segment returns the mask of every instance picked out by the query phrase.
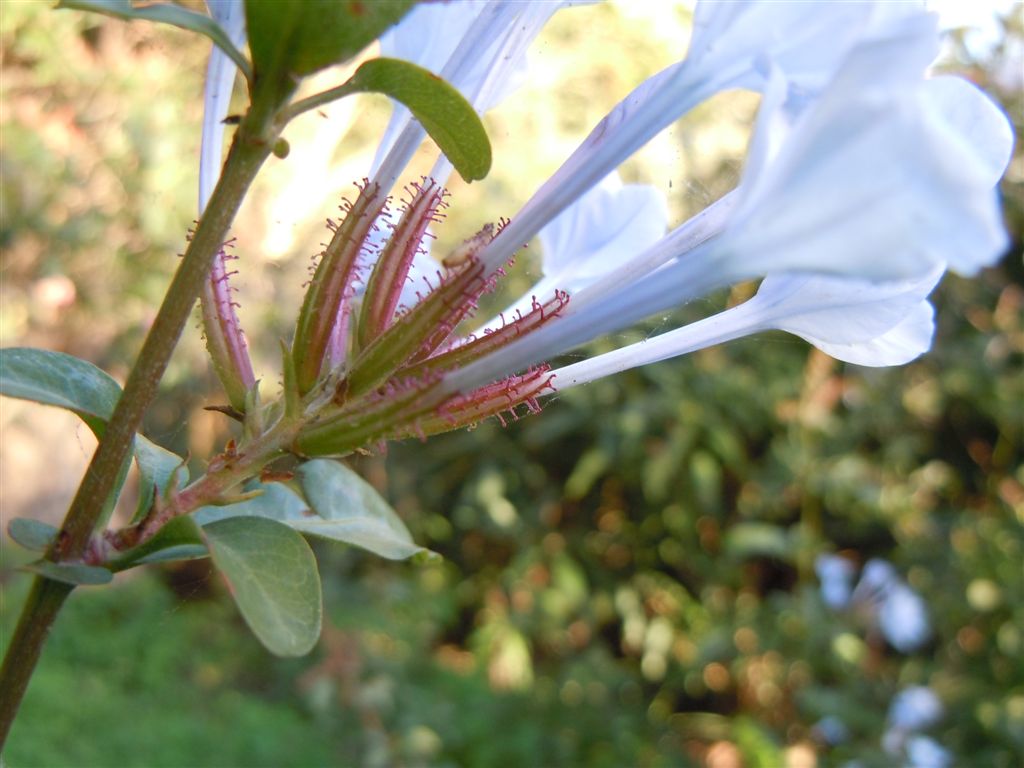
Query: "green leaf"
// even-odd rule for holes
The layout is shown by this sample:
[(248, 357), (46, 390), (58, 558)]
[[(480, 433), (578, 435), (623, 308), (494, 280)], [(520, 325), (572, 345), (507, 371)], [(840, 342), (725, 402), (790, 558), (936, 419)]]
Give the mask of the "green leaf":
[(247, 491), (262, 491), (259, 496), (229, 505), (221, 506), (206, 506), (195, 511), (192, 516), (196, 523), (202, 526), (221, 520), (242, 516), (262, 517), (291, 525), (291, 521), (302, 518), (310, 513), (307, 504), (299, 495), (280, 483), (271, 483), (265, 484), (253, 483), (246, 486)]
[(189, 516), (175, 517), (161, 528), (154, 536), (144, 543), (107, 562), (107, 566), (116, 572), (147, 563), (166, 562), (196, 559), (210, 556), (199, 528)]
[(160, 3), (143, 6), (133, 6), (130, 0), (60, 0), (56, 8), (81, 10), (99, 13), (128, 21), (142, 20), (168, 24), (206, 36), (225, 52), (242, 71), (247, 80), (252, 80), (251, 68), (247, 59), (233, 44), (220, 25), (209, 16), (189, 10), (180, 6)]
[(278, 0), (247, 0), (245, 4), (247, 30), (258, 89), (277, 95), (290, 92), (295, 80), (330, 65), (346, 61), (376, 39), (411, 8), (416, 0), (309, 0), (282, 2)]
[(301, 466), (299, 472), (304, 492), (317, 515), (288, 521), (291, 528), (308, 534), (361, 547), (388, 559), (405, 559), (421, 553), (430, 554), (428, 550), (415, 544), (409, 532), (397, 514), (375, 490), (350, 469), (337, 462), (329, 460), (312, 460)]
[(33, 348), (9, 348), (0, 350), (0, 394), (68, 409), (78, 414), (99, 438), (121, 394), (120, 386), (111, 377), (91, 363), (63, 353)]
[(483, 179), (490, 170), (492, 159), (491, 149), (487, 135), (479, 116), (471, 105), (454, 87), (428, 70), (406, 61), (387, 58), (375, 58), (361, 65), (348, 85), (354, 90), (383, 93), (405, 104), (467, 182)]
[(14, 518), (9, 523), (7, 528), (10, 538), (23, 547), (33, 551), (46, 551), (57, 535), (59, 530), (53, 526), (38, 520), (27, 518)]
[[(121, 394), (121, 389), (117, 382), (99, 368), (88, 362), (64, 353), (34, 348), (0, 348), (0, 394), (66, 409), (76, 413), (100, 439)], [(135, 521), (147, 510), (153, 499), (149, 491), (155, 484), (162, 493), (175, 469), (185, 463), (182, 458), (154, 444), (141, 435), (136, 435), (134, 445), (135, 457), (140, 470), (140, 499)], [(130, 462), (125, 462), (120, 471), (114, 491), (107, 501), (101, 519), (108, 519), (127, 474)]]
[(303, 537), (283, 524), (262, 517), (234, 517), (209, 524), (203, 529), (213, 560), (224, 576), (241, 613), (254, 633), (271, 652), (283, 656), (300, 656), (311, 650), (319, 637), (321, 626), (321, 585), (314, 556)]
[(153, 443), (141, 435), (136, 435), (134, 446), (135, 459), (139, 470), (139, 500), (132, 522), (137, 522), (142, 519), (152, 506), (155, 494), (163, 495), (176, 475), (179, 486), (188, 482), (188, 472), (183, 458)]
[(736, 524), (727, 533), (725, 539), (725, 551), (740, 559), (755, 557), (769, 557), (791, 562), (795, 555), (795, 550), (785, 530), (768, 523), (749, 522)]
[(100, 585), (108, 583), (112, 580), (113, 574), (105, 568), (77, 563), (57, 563), (45, 560), (41, 560), (23, 566), (24, 569), (53, 580), (76, 586), (83, 585)]

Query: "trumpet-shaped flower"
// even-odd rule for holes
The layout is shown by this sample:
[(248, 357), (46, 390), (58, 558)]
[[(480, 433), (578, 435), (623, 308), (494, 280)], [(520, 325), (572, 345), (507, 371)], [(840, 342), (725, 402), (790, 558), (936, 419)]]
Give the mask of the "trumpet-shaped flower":
[[(786, 82), (777, 67), (767, 89), (744, 178), (723, 215), (711, 219), (718, 231), (704, 232), (698, 246), (687, 250), (672, 249), (686, 224), (637, 258), (652, 268), (639, 274), (624, 267), (605, 276), (603, 290), (579, 291), (567, 312), (555, 322), (455, 375), (450, 385), (461, 388), (551, 356), (737, 281), (785, 272), (815, 273), (872, 282), (900, 279), (932, 281), (947, 263), (968, 275), (993, 262), (1007, 245), (994, 188), (1008, 161), (1012, 140), (1006, 118), (979, 90), (955, 78), (924, 79), (922, 73), (934, 47), (926, 39), (910, 46), (903, 35), (855, 46), (819, 98), (794, 116), (787, 110)], [(880, 365), (919, 355), (922, 340), (930, 333), (926, 307), (907, 304), (907, 325), (887, 339), (876, 338)], [(873, 355), (851, 349), (851, 360), (872, 365)], [(920, 349), (905, 355), (888, 348), (894, 345)], [(978, 135), (985, 137), (984, 149), (974, 147)]]
[(926, 65), (938, 50), (935, 18), (923, 13), (920, 3), (863, 2), (859, 3), (818, 3), (812, 8), (797, 2), (766, 2), (749, 0), (733, 3), (702, 2), (697, 5), (694, 34), (687, 57), (643, 82), (603, 119), (560, 169), (542, 186), (513, 221), (503, 239), (482, 255), (492, 268), (504, 262), (511, 252), (663, 129), (697, 105), (721, 91), (742, 87), (763, 88), (767, 62), (773, 62), (804, 99), (813, 97), (828, 80), (846, 52), (864, 41), (890, 35), (906, 47), (918, 42), (932, 47)]
[(555, 371), (556, 386), (561, 389), (585, 383), (617, 371), (663, 360), (767, 330), (780, 330), (795, 334), (837, 359), (866, 366), (886, 366), (906, 363), (924, 353), (930, 347), (934, 329), (933, 310), (926, 297), (941, 276), (943, 270), (937, 269), (920, 280), (881, 283), (795, 273), (771, 275), (764, 280), (753, 298), (735, 307), (678, 329)]
[[(431, 178), (408, 187), (400, 217), (385, 225), (388, 194), (426, 133), (403, 107), (397, 107), (373, 168), (344, 222), (332, 223), (333, 235), (307, 295), (292, 350), (300, 394), (327, 397), (331, 404), (297, 439), (295, 449), (313, 455), (346, 452), (377, 440), (441, 432), (523, 404), (536, 411), (541, 394), (764, 330), (789, 331), (841, 360), (864, 365), (895, 365), (919, 356), (930, 346), (934, 320), (927, 296), (948, 266), (968, 275), (993, 262), (1006, 246), (994, 188), (1008, 161), (1013, 138), (1004, 115), (976, 88), (959, 79), (924, 75), (939, 46), (935, 19), (915, 3), (701, 3), (688, 56), (641, 84), (606, 117), (512, 220), (486, 225), (440, 262), (430, 259), (424, 239), (441, 220), (450, 165), (440, 157)], [(667, 207), (656, 190), (619, 182), (615, 168), (676, 118), (718, 91), (740, 87), (760, 90), (763, 98), (739, 187), (666, 235)], [(482, 114), (510, 91), (530, 42), (553, 12), (569, 3), (497, 2), (421, 6), (383, 39), (383, 52), (417, 61), (453, 83)], [(754, 298), (719, 314), (622, 349), (551, 372), (550, 360), (574, 347), (735, 283), (763, 278)], [(523, 243), (540, 236), (542, 277), (510, 310), (468, 334), (462, 327)], [(909, 602), (896, 584), (881, 605), (883, 630), (896, 647), (913, 646), (914, 637), (885, 629), (888, 613), (906, 615)], [(210, 91), (207, 109), (220, 115), (216, 92)]]

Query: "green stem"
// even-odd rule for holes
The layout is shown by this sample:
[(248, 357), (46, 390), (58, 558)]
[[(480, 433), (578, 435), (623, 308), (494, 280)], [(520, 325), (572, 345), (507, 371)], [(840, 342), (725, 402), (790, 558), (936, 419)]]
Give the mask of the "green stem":
[(167, 507), (152, 517), (133, 527), (137, 532), (137, 541), (132, 542), (132, 546), (138, 546), (153, 536), (171, 519), (191, 513), (204, 506), (217, 503), (234, 488), (258, 473), (266, 466), (283, 454), (283, 446), (291, 445), (304, 423), (301, 419), (283, 419), (251, 444), (242, 446), (238, 453), (230, 457), (224, 456), (218, 458), (219, 465), (176, 494)]
[(351, 79), (344, 84), (295, 102), (285, 109), (282, 113), (280, 119), (283, 124), (289, 122), (295, 117), (305, 112), (356, 93), (363, 92), (366, 88), (356, 83)]
[[(79, 560), (83, 556), (101, 516), (105, 500), (114, 492), (119, 470), (129, 454), (146, 409), (153, 400), (173, 350), (244, 196), (276, 140), (276, 131), (269, 130), (270, 119), (258, 120), (250, 113), (238, 129), (216, 189), (177, 270), (91, 462), (66, 515), (62, 530), (48, 556), (51, 560)], [(19, 706), (49, 630), (70, 587), (43, 579), (36, 580), (8, 649), (0, 678), (0, 750)]]
[(73, 586), (36, 576), (24, 606), (9, 649), (0, 668), (0, 749), (4, 744), (45, 641), (56, 616)]

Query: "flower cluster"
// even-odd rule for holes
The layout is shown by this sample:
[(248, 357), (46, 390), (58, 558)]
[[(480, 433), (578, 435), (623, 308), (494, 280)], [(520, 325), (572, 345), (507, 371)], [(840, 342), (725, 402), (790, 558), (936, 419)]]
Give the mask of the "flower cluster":
[[(439, 263), (424, 246), (445, 207), (443, 186), (453, 167), (440, 154), (429, 178), (408, 187), (397, 219), (390, 214), (390, 194), (426, 133), (407, 110), (397, 105), (368, 177), (333, 230), (307, 293), (285, 371), (310, 418), (292, 446), (304, 455), (341, 455), (382, 440), (440, 432), (518, 408), (537, 409), (539, 396), (624, 370), (773, 328), (798, 335), (836, 358), (863, 365), (894, 365), (912, 360), (930, 347), (934, 321), (927, 296), (948, 268), (969, 275), (996, 261), (1007, 248), (995, 187), (1009, 160), (1013, 136), (1006, 118), (984, 94), (961, 78), (927, 75), (940, 46), (936, 19), (917, 2), (773, 3), (697, 3), (688, 56), (642, 83), (603, 119), (564, 164), (507, 223), (485, 226)], [(492, 1), (420, 5), (380, 41), (385, 54), (415, 61), (452, 83), (482, 115), (514, 88), (529, 44), (553, 13), (572, 3)], [(661, 130), (717, 92), (738, 88), (757, 90), (763, 96), (742, 179), (736, 189), (695, 217), (668, 231), (667, 205), (655, 189), (620, 183), (615, 169)], [(692, 324), (553, 371), (549, 362), (571, 349), (727, 286), (751, 279), (763, 280), (751, 300)], [(209, 346), (234, 407), (243, 411), (254, 381), (221, 267), (211, 277), (204, 306)], [(529, 293), (469, 335), (466, 322), (522, 245), (538, 236), (543, 248), (543, 275)], [(217, 173), (231, 62), (217, 50), (209, 63), (200, 204)], [(237, 2), (212, 3), (212, 12), (236, 40), (243, 36)]]

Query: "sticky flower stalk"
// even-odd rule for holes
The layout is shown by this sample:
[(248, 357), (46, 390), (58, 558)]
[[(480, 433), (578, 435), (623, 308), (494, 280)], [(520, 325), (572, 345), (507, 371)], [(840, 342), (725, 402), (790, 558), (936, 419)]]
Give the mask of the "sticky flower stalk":
[(328, 222), (334, 233), (322, 254), (304, 298), (297, 323), (292, 352), (299, 390), (304, 394), (310, 391), (320, 376), (325, 360), (331, 358), (330, 350), (339, 343), (335, 336), (335, 326), (348, 310), (348, 304), (354, 293), (354, 282), (358, 274), (360, 258), (367, 255), (367, 243), (379, 217), (387, 205), (387, 198), (376, 184), (364, 181), (355, 200), (344, 202), (345, 217), (340, 223)]
[(450, 336), (458, 323), (471, 313), (479, 296), (486, 290), (487, 282), (484, 277), (482, 265), (474, 261), (464, 265), (459, 273), (447, 277), (441, 285), (429, 294), (410, 311), (401, 317), (355, 359), (349, 382), (350, 391), (355, 395), (363, 394), (381, 385), (403, 365), (419, 356), (426, 357)]
[(440, 209), (448, 206), (443, 199), (447, 193), (433, 180), (424, 179), (422, 184), (413, 184), (407, 191), (410, 197), (400, 218), (387, 242), (383, 247), (367, 283), (358, 329), (360, 347), (364, 347), (383, 333), (393, 322), (403, 289), (415, 256), (422, 251), (421, 243), (425, 237), (430, 237), (427, 228), (432, 223), (440, 223)]
[(228, 281), (233, 272), (229, 272), (226, 265), (229, 257), (226, 251), (228, 243), (218, 254), (201, 294), (201, 307), (206, 345), (216, 372), (228, 397), (229, 403), (236, 410), (244, 414), (246, 396), (255, 384), (255, 377), (247, 349), (247, 344), (236, 313), (236, 304), (231, 296), (233, 290)]

